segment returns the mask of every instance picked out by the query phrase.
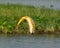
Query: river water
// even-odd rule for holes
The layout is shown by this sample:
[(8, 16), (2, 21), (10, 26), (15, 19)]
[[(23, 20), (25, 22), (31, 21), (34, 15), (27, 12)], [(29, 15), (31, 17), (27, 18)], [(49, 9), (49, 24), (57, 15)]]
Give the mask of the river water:
[(36, 7), (39, 6), (44, 6), (50, 8), (52, 7), (54, 9), (60, 9), (60, 0), (0, 0), (0, 3), (8, 3), (17, 4), (15, 3), (26, 5), (32, 5)]
[[(60, 48), (60, 35), (44, 35), (40, 34), (42, 35), (0, 35), (0, 48)], [(4, 4), (9, 2), (10, 3), (15, 3), (13, 4), (17, 3), (27, 5), (39, 6), (43, 5), (50, 8), (50, 5), (54, 5), (55, 6), (52, 8), (56, 9), (60, 9), (60, 1), (58, 0), (0, 0), (0, 3), (4, 3)]]
[(38, 35), (0, 35), (0, 48), (60, 48), (60, 35), (45, 35), (42, 34)]

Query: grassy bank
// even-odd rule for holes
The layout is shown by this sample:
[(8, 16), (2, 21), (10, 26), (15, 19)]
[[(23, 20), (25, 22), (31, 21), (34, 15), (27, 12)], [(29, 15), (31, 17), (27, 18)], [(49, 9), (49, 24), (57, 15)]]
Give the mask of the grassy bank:
[[(21, 17), (26, 15), (31, 17), (34, 21), (36, 26), (36, 34), (37, 32), (40, 33), (60, 33), (60, 10), (49, 9), (44, 7), (41, 7), (37, 8), (33, 6), (27, 6), (15, 4), (16, 5), (12, 4), (8, 4), (4, 5), (5, 4), (0, 4), (0, 32), (7, 33), (12, 33), (16, 31), (14, 30), (17, 23), (19, 19), (20, 17), (21, 19)], [(28, 29), (27, 31), (28, 27), (26, 21), (23, 21), (25, 22), (21, 22), (23, 23), (21, 24), (18, 32), (22, 32), (25, 33), (29, 31)]]

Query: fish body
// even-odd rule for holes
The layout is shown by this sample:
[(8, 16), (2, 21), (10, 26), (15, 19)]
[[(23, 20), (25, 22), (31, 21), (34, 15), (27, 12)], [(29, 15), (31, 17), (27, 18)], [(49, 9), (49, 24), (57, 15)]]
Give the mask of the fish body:
[(17, 29), (19, 25), (22, 21), (26, 20), (28, 22), (29, 28), (31, 34), (35, 32), (35, 24), (32, 18), (28, 17), (29, 16), (25, 16), (20, 19), (19, 20), (16, 27)]

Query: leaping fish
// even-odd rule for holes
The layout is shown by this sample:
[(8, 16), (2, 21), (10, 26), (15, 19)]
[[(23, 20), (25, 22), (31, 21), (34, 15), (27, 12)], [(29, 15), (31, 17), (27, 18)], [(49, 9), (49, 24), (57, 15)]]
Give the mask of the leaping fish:
[(25, 20), (28, 22), (29, 28), (31, 34), (35, 32), (35, 24), (32, 18), (27, 16), (25, 16), (20, 19), (19, 20), (16, 26), (16, 29), (18, 29), (20, 23)]

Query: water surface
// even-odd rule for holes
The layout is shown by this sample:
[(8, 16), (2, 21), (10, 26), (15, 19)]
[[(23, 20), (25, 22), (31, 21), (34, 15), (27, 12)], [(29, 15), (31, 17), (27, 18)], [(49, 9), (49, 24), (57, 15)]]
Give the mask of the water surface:
[(60, 36), (58, 35), (0, 35), (0, 48), (60, 48)]
[(17, 4), (15, 3), (26, 5), (32, 5), (36, 7), (39, 6), (44, 6), (50, 8), (51, 8), (51, 5), (53, 5), (52, 8), (56, 9), (60, 9), (60, 0), (0, 0), (0, 3), (8, 3)]

